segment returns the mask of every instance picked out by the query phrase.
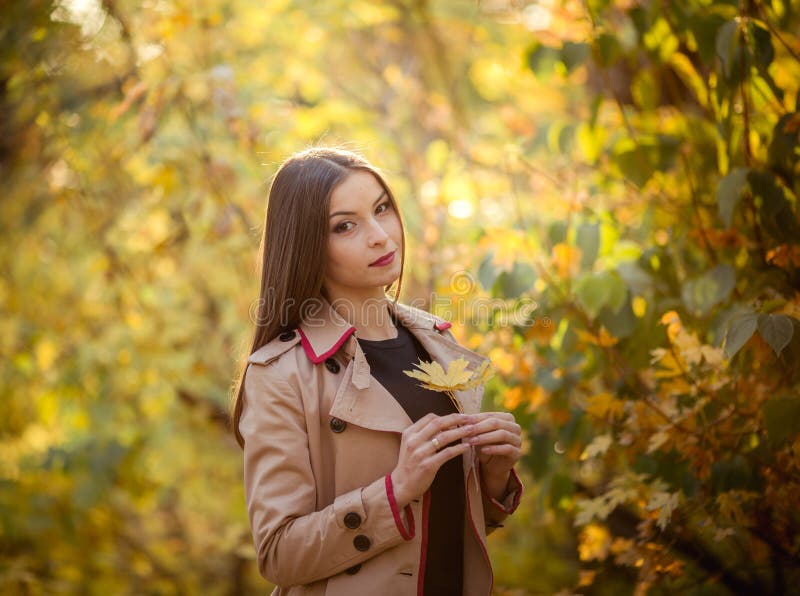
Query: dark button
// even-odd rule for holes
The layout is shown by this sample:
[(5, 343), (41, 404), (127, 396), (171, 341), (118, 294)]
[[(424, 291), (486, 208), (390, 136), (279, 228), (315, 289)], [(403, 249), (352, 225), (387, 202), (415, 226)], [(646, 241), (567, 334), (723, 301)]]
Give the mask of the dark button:
[(340, 365), (336, 360), (332, 358), (325, 359), (325, 365), (328, 371), (332, 373), (337, 374), (340, 370)]
[(354, 538), (353, 543), (356, 549), (363, 552), (368, 550), (371, 546), (371, 542), (369, 538), (363, 534), (359, 534)]
[(351, 529), (355, 529), (359, 527), (361, 523), (361, 517), (358, 513), (354, 512), (348, 512), (344, 517), (344, 523), (347, 528)]
[(295, 332), (293, 331), (286, 331), (279, 335), (279, 339), (283, 342), (287, 342), (293, 340), (295, 336)]
[(344, 431), (347, 425), (346, 421), (333, 417), (330, 422), (330, 427), (332, 431), (336, 433), (340, 433)]
[(361, 568), (362, 564), (360, 563), (346, 569), (345, 573), (349, 575), (353, 575), (357, 573)]

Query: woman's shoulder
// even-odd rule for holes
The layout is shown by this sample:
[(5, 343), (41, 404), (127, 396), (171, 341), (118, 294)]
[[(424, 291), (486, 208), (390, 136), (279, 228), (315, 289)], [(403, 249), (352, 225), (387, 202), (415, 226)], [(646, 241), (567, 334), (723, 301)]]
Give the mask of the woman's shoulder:
[(299, 333), (295, 330), (290, 330), (280, 334), (255, 351), (249, 356), (247, 361), (251, 364), (266, 365), (278, 359), (283, 355), (297, 347), (300, 343), (301, 339)]
[(397, 302), (394, 306), (398, 316), (406, 327), (430, 329), (441, 333), (451, 327), (450, 321), (440, 316), (433, 314), (428, 311), (411, 304)]

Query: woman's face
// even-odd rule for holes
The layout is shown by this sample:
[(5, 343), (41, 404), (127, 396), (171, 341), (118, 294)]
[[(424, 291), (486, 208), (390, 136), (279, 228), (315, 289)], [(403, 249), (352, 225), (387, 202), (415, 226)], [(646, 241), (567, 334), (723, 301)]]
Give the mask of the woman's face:
[(402, 241), (402, 231), (400, 219), (383, 187), (370, 172), (356, 170), (349, 174), (334, 190), (331, 196), (328, 226), (327, 259), (324, 286), (331, 300), (350, 296), (355, 297), (383, 296), (384, 288), (396, 280), (401, 273)]

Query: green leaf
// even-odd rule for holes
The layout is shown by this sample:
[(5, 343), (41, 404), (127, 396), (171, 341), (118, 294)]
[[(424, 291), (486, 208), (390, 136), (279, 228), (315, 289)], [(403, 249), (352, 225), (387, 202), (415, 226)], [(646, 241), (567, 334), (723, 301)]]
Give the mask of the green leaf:
[(639, 188), (643, 187), (653, 174), (655, 169), (653, 163), (649, 160), (646, 152), (641, 147), (621, 152), (615, 156), (615, 160), (623, 176)]
[(590, 268), (595, 261), (598, 253), (600, 236), (600, 226), (596, 223), (583, 223), (578, 227), (576, 237), (576, 244), (581, 250), (581, 268), (586, 269)]
[(725, 21), (720, 15), (713, 14), (694, 14), (691, 18), (686, 20), (686, 24), (690, 27), (698, 46), (698, 51), (704, 63), (709, 63), (713, 61), (715, 54), (715, 48), (717, 33)]
[(742, 72), (742, 67), (744, 60), (744, 52), (739, 42), (739, 23), (735, 20), (731, 20), (722, 25), (717, 33), (716, 42), (715, 46), (717, 55), (721, 61), (723, 77), (730, 83), (735, 84), (740, 80)]
[(484, 289), (490, 289), (494, 284), (498, 276), (498, 272), (493, 264), (493, 254), (489, 254), (482, 261), (478, 269), (477, 276), (479, 282)]
[(560, 58), (560, 52), (556, 49), (536, 42), (528, 51), (526, 57), (529, 68), (537, 75), (546, 75), (551, 74)]
[(776, 445), (783, 443), (796, 434), (800, 428), (800, 399), (796, 398), (787, 398), (774, 398), (767, 401), (762, 408), (763, 413), (769, 439)]
[(535, 270), (527, 264), (515, 262), (511, 271), (509, 272), (504, 271), (498, 276), (493, 286), (493, 293), (504, 298), (516, 298), (531, 288), (537, 278)]
[(627, 290), (618, 273), (604, 272), (583, 274), (578, 278), (575, 289), (578, 300), (581, 305), (591, 317), (595, 318), (603, 307), (607, 306), (614, 312), (618, 311), (624, 302)]
[(757, 323), (759, 333), (762, 337), (772, 348), (778, 357), (783, 349), (788, 345), (792, 338), (794, 330), (791, 320), (786, 315), (774, 314), (759, 314)]
[(687, 282), (682, 289), (682, 300), (689, 311), (696, 315), (704, 315), (709, 313), (712, 307), (727, 299), (735, 285), (735, 272), (733, 267), (728, 265), (719, 265), (699, 277)]
[(727, 227), (731, 227), (734, 213), (736, 208), (742, 197), (746, 188), (749, 170), (746, 168), (736, 168), (730, 172), (721, 180), (717, 189), (717, 198), (719, 213), (721, 218)]
[(594, 40), (593, 52), (595, 59), (599, 65), (607, 67), (615, 63), (622, 53), (622, 49), (616, 36), (608, 33), (603, 33)]
[[(773, 129), (771, 140), (768, 150), (768, 165), (782, 174), (787, 179), (792, 179), (795, 165), (800, 158), (800, 152), (796, 151), (799, 141), (797, 132), (787, 130), (788, 125), (800, 117), (800, 110), (784, 115), (778, 121)], [(798, 108), (800, 108), (800, 93), (798, 95)]]
[(754, 313), (750, 313), (734, 318), (730, 323), (725, 336), (724, 349), (726, 356), (730, 359), (739, 351), (752, 336), (755, 332), (757, 327), (757, 317)]
[(751, 36), (754, 41), (754, 49), (753, 54), (756, 66), (762, 70), (766, 70), (774, 59), (775, 53), (771, 37), (769, 31), (751, 21), (751, 25), (750, 32)]
[(548, 227), (547, 233), (549, 242), (553, 245), (560, 243), (565, 242), (567, 229), (566, 222), (558, 220), (551, 223)]
[(585, 43), (568, 42), (564, 43), (561, 52), (561, 59), (569, 73), (577, 67), (584, 63), (590, 54), (590, 46)]
[(620, 263), (618, 267), (618, 271), (621, 277), (633, 293), (644, 294), (653, 285), (653, 279), (638, 263), (629, 261)]
[(597, 320), (614, 336), (620, 339), (628, 337), (636, 330), (636, 326), (638, 321), (632, 310), (630, 300), (624, 300), (622, 307), (615, 311), (608, 307), (601, 309)]

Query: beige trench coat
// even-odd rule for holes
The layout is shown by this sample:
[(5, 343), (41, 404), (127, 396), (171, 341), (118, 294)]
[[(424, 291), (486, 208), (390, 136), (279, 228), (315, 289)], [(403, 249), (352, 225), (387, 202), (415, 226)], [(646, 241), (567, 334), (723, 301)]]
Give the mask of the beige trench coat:
[[(250, 356), (244, 382), (245, 398), (239, 428), (244, 440), (244, 477), (247, 505), (261, 575), (278, 586), (272, 595), (381, 596), (410, 596), (423, 593), (429, 491), (401, 510), (395, 504), (390, 475), (398, 460), (401, 432), (412, 423), (396, 399), (370, 375), (369, 367), (355, 337), (355, 331), (327, 303), (313, 319), (271, 341)], [(513, 471), (501, 503), (482, 494), (478, 461), (474, 449), (463, 455), (466, 502), (464, 541), (464, 595), (487, 596), (492, 592), (492, 574), (485, 538), (518, 505), (523, 486)], [(462, 356), (475, 368), (484, 358), (458, 345), (446, 322), (423, 311), (399, 304), (390, 306), (400, 321), (414, 334), (433, 359), (444, 365)], [(465, 413), (479, 413), (483, 389), (457, 393)]]

